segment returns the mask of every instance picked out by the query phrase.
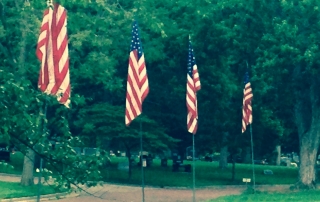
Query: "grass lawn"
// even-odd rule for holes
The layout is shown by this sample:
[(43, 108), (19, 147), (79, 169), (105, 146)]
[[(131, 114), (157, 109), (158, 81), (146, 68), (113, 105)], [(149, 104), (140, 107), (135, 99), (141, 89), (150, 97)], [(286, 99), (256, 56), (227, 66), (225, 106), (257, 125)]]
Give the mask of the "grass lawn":
[(265, 201), (265, 202), (269, 201), (284, 202), (293, 202), (291, 201), (299, 202), (316, 201), (320, 201), (320, 191), (318, 190), (313, 190), (311, 191), (290, 192), (282, 193), (270, 193), (266, 192), (264, 193), (248, 194), (244, 194), (236, 196), (228, 196), (222, 197), (212, 200), (206, 201), (209, 202), (257, 202), (261, 202)]
[[(252, 178), (252, 168), (251, 164), (236, 164), (236, 170), (235, 181), (231, 181), (231, 163), (228, 168), (224, 170), (219, 169), (217, 162), (212, 162), (196, 161), (196, 186), (198, 187), (220, 185), (244, 185), (241, 178)], [(145, 177), (145, 184), (150, 186), (165, 187), (163, 186), (180, 187), (192, 187), (192, 173), (178, 172), (172, 172), (172, 161), (168, 160), (168, 167), (160, 167), (160, 159), (153, 159), (153, 165), (144, 169)], [(298, 172), (298, 168), (293, 168), (281, 166), (255, 165), (256, 180), (256, 184), (294, 184), (297, 180)], [(103, 181), (112, 183), (133, 184), (141, 185), (141, 169), (135, 164), (133, 167), (131, 180), (128, 179), (128, 172), (116, 169), (119, 162), (127, 162), (127, 158), (123, 157), (113, 157), (111, 160), (112, 165), (108, 166), (101, 170)], [(11, 160), (9, 164), (13, 165), (13, 169), (8, 166), (0, 165), (0, 172), (4, 173), (21, 174), (22, 172), (23, 160), (23, 156), (19, 151), (14, 154), (11, 154)], [(273, 175), (266, 175), (262, 172), (266, 169), (273, 170)], [(184, 164), (192, 164), (192, 161), (184, 161)]]
[[(250, 164), (236, 164), (236, 179), (233, 183), (231, 180), (231, 165), (230, 163), (228, 169), (222, 170), (218, 168), (218, 163), (212, 162), (196, 161), (196, 187), (218, 185), (244, 185), (241, 178), (252, 178), (252, 168)], [(160, 160), (155, 159), (152, 166), (145, 168), (145, 184), (147, 185), (164, 187), (163, 186), (192, 187), (192, 173), (176, 172), (172, 172), (172, 161), (168, 161), (168, 167), (160, 167)], [(297, 168), (293, 168), (278, 166), (255, 165), (256, 180), (256, 184), (293, 184), (297, 181), (298, 170)], [(112, 167), (101, 171), (105, 182), (136, 184), (141, 184), (141, 168), (135, 165), (133, 168), (131, 180), (128, 180), (128, 175), (127, 171), (122, 171), (117, 169), (117, 164), (122, 161), (127, 161), (127, 158), (112, 158)], [(269, 169), (273, 171), (274, 175), (265, 175), (262, 171), (266, 169)], [(192, 164), (192, 161), (184, 161), (184, 164)]]
[[(38, 192), (38, 188), (37, 185), (32, 186), (28, 187), (24, 187), (19, 184), (20, 183), (12, 182), (6, 182), (0, 181), (0, 188), (1, 186), (0, 193), (0, 199), (12, 198), (16, 198), (30, 196), (36, 196)], [(41, 195), (56, 193), (58, 192), (53, 188), (48, 186), (42, 186), (41, 189)]]
[(0, 173), (4, 173), (15, 174), (21, 175), (23, 166), (23, 159), (24, 157), (22, 153), (20, 152), (15, 152), (13, 155), (11, 152), (10, 157), (10, 162), (8, 163), (4, 162), (0, 162)]

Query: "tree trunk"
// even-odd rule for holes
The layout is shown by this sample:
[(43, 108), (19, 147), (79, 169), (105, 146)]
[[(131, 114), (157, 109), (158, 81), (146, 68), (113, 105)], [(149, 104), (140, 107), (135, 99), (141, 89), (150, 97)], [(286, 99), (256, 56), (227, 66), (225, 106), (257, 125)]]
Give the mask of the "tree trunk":
[[(28, 23), (28, 16), (25, 10), (21, 12), (21, 17), (19, 25), (20, 26), (21, 36), (21, 40), (19, 45), (20, 49), (20, 52), (18, 60), (18, 70), (16, 75), (18, 76), (21, 81), (25, 76), (26, 69), (25, 67), (25, 63), (27, 36), (26, 38), (27, 33), (26, 30), (31, 28), (30, 27)], [(24, 157), (24, 161), (23, 170), (21, 178), (21, 185), (25, 186), (29, 186), (34, 184), (33, 170), (34, 168), (35, 153), (32, 149), (28, 148)], [(18, 10), (23, 10), (17, 2), (15, 2), (16, 3), (15, 5)], [(40, 115), (37, 121), (39, 123), (40, 119)]]
[(250, 147), (246, 147), (245, 150), (244, 159), (243, 163), (244, 163), (248, 164), (252, 162), (251, 155), (251, 148)]
[(220, 155), (219, 168), (223, 169), (227, 168), (228, 164), (227, 158), (228, 156), (228, 146), (226, 145), (222, 147), (220, 151)]
[(310, 131), (310, 132), (306, 134), (301, 138), (300, 143), (300, 155), (299, 180), (297, 184), (296, 183), (297, 188), (304, 189), (312, 189), (316, 188), (316, 167), (315, 169), (316, 164), (317, 152), (319, 145), (319, 132), (317, 131)]
[(228, 140), (228, 132), (224, 132), (223, 134), (222, 141), (222, 145), (223, 145), (220, 151), (220, 157), (219, 166), (222, 170), (223, 169), (227, 168), (228, 164), (228, 144), (227, 146)]
[(26, 154), (24, 158), (23, 170), (21, 180), (21, 185), (25, 186), (29, 186), (34, 185), (34, 178), (33, 174), (34, 166), (35, 153), (32, 149), (28, 148)]
[(235, 155), (232, 155), (232, 179), (231, 179), (233, 183), (235, 180), (235, 161), (236, 163)]
[(298, 130), (299, 137), (300, 151), (300, 155), (299, 162), (300, 160), (299, 173), (299, 178), (297, 183), (295, 187), (299, 189), (312, 189), (316, 188), (316, 170), (315, 168), (316, 164), (317, 152), (319, 147), (320, 131), (320, 110), (317, 95), (318, 97), (318, 88), (313, 84), (310, 89), (306, 89), (307, 96), (301, 97), (301, 99), (297, 99), (295, 107), (295, 119)]
[[(33, 176), (35, 157), (35, 152), (31, 148), (27, 148), (24, 158), (23, 170), (21, 178), (21, 185), (28, 186), (33, 185), (34, 183), (34, 176)], [(39, 134), (42, 134), (43, 132), (42, 128), (43, 128), (42, 124), (41, 123), (41, 119), (43, 119), (44, 115), (42, 110), (40, 107), (39, 115), (36, 120), (36, 124), (39, 128), (38, 127)], [(31, 147), (32, 147), (32, 145), (28, 145)]]
[(127, 154), (129, 168), (128, 169), (128, 179), (131, 179), (132, 175), (132, 162), (130, 149), (127, 149), (126, 152), (126, 156)]
[(277, 155), (276, 158), (276, 164), (278, 167), (281, 163), (281, 145), (277, 145), (276, 148)]

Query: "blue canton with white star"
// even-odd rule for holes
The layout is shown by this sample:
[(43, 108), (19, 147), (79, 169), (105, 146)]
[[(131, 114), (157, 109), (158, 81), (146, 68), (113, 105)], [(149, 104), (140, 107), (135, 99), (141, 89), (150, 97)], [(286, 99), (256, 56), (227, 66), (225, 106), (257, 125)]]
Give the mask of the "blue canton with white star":
[(191, 40), (189, 40), (189, 47), (188, 62), (188, 73), (191, 78), (193, 78), (193, 67), (196, 63), (195, 56), (194, 58), (193, 50), (191, 42)]
[(250, 83), (249, 82), (249, 74), (247, 71), (244, 76), (244, 84)]
[(133, 22), (132, 31), (132, 39), (131, 43), (130, 52), (136, 50), (137, 50), (138, 54), (138, 59), (140, 59), (143, 53), (143, 52), (140, 39), (139, 34), (138, 25), (136, 21)]

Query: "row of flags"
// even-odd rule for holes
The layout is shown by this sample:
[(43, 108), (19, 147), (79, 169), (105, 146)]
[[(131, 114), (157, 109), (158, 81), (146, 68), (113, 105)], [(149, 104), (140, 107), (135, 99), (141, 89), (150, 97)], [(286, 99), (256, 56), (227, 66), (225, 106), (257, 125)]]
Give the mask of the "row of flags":
[[(64, 7), (58, 4), (54, 4), (50, 3), (44, 13), (37, 45), (36, 54), (41, 63), (41, 67), (39, 75), (38, 85), (39, 89), (43, 92), (57, 97), (58, 101), (69, 108), (71, 90), (69, 70), (68, 40), (67, 31), (67, 13)], [(125, 123), (128, 127), (132, 121), (142, 113), (142, 105), (149, 92), (149, 85), (144, 55), (140, 38), (138, 25), (135, 20), (132, 27), (132, 36), (129, 59), (126, 98)], [(186, 101), (187, 111), (187, 129), (191, 134), (196, 134), (198, 125), (197, 93), (201, 88), (200, 79), (192, 46), (190, 36), (189, 38), (188, 62), (187, 69)], [(253, 96), (248, 74), (246, 72), (243, 105), (242, 132), (245, 132), (246, 126), (252, 123), (252, 112), (251, 101)]]
[[(127, 85), (126, 104), (125, 123), (127, 126), (137, 117), (142, 113), (142, 104), (149, 92), (149, 86), (146, 68), (144, 55), (141, 42), (139, 35), (138, 23), (135, 20), (132, 27), (132, 37), (130, 51), (128, 73)], [(197, 92), (201, 89), (200, 79), (192, 45), (191, 40), (189, 35), (188, 65), (187, 66), (186, 104), (188, 112), (187, 115), (187, 131), (193, 134), (196, 134), (198, 126)], [(252, 123), (252, 108), (251, 103), (253, 96), (248, 72), (245, 73), (245, 84), (243, 102), (242, 131), (243, 134), (246, 130), (246, 126)]]

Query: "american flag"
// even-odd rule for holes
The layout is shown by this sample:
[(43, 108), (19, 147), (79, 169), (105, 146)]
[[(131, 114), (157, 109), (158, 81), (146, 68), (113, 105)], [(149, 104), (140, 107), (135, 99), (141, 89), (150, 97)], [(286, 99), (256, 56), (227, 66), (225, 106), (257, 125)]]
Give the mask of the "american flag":
[(248, 72), (246, 72), (245, 77), (244, 83), (245, 83), (244, 93), (243, 102), (243, 110), (242, 127), (242, 133), (244, 133), (246, 129), (246, 126), (252, 123), (252, 109), (251, 102), (253, 97), (251, 85), (249, 81), (249, 76)]
[(142, 113), (142, 104), (149, 92), (149, 87), (147, 74), (144, 55), (142, 48), (141, 41), (139, 35), (138, 25), (135, 20), (132, 27), (132, 37), (130, 50), (129, 63), (128, 71), (127, 88), (126, 101), (125, 124), (128, 126), (131, 122), (133, 120)]
[(56, 96), (59, 102), (67, 107), (70, 102), (70, 89), (69, 64), (68, 48), (67, 25), (67, 14), (65, 8), (57, 4), (53, 5), (51, 4), (48, 9), (45, 10), (39, 36), (37, 45), (36, 54), (38, 58), (41, 63), (41, 67), (39, 75), (38, 86), (42, 92)]
[(201, 89), (201, 87), (199, 75), (195, 59), (191, 42), (190, 38), (189, 41), (189, 46), (188, 63), (187, 84), (186, 103), (188, 111), (187, 120), (187, 128), (190, 133), (195, 134), (196, 134), (198, 125), (198, 120), (197, 99), (197, 91)]

